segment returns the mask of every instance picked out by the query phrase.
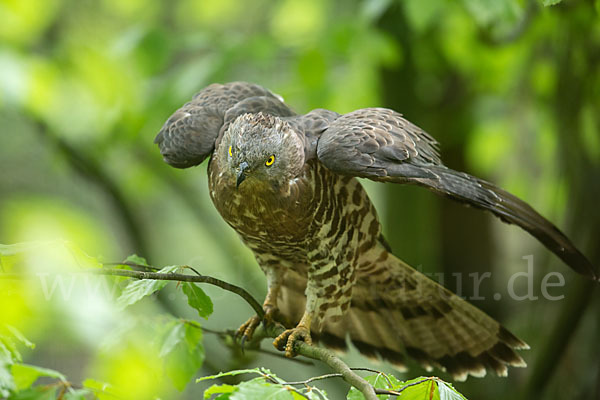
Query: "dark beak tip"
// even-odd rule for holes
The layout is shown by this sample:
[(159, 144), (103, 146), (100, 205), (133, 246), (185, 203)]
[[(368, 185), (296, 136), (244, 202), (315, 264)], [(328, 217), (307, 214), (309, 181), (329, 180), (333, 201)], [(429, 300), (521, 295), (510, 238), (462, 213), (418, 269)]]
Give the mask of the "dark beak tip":
[(236, 185), (236, 189), (239, 187), (242, 182), (246, 179), (246, 175), (245, 172), (248, 168), (249, 167), (248, 163), (244, 161), (240, 164), (238, 168), (239, 168), (237, 175)]
[(236, 185), (236, 189), (239, 188), (240, 184), (244, 181), (246, 177), (244, 173), (242, 172), (237, 175)]

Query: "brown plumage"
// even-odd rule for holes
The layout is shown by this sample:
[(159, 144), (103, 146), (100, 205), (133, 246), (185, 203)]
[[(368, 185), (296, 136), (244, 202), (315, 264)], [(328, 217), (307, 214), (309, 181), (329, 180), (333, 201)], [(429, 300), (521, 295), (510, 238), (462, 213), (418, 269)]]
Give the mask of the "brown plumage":
[[(264, 305), (267, 316), (283, 322), (291, 328), (274, 342), (291, 357), (295, 340), (311, 342), (313, 338), (327, 346), (344, 349), (347, 337), (365, 355), (385, 359), (402, 368), (408, 355), (427, 367), (441, 367), (460, 380), (468, 375), (483, 376), (488, 369), (505, 376), (508, 366), (525, 366), (524, 360), (514, 351), (528, 346), (483, 312), (426, 277), (392, 255), (383, 237), (375, 209), (355, 176), (385, 182), (418, 184), (451, 198), (491, 212), (506, 222), (517, 224), (534, 236), (577, 272), (597, 280), (600, 273), (557, 228), (522, 201), (490, 183), (446, 167), (441, 163), (436, 140), (392, 110), (377, 108), (359, 110), (343, 115), (320, 108), (302, 116), (295, 114), (280, 97), (257, 85), (236, 82), (208, 86), (169, 118), (155, 139), (165, 160), (175, 167), (184, 168), (199, 164), (210, 155), (209, 172), (210, 195), (218, 211), (252, 251), (267, 277), (268, 291)], [(259, 320), (252, 318), (239, 329), (244, 335), (251, 335)]]

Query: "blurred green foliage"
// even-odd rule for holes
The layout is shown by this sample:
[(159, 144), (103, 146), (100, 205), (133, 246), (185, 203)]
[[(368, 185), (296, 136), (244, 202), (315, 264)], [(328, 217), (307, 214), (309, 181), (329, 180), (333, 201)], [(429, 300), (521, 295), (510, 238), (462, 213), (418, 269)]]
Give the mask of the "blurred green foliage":
[[(37, 242), (36, 249), (11, 255), (4, 248), (0, 267), (5, 273), (16, 266), (32, 273), (63, 272), (74, 251), (44, 243), (67, 240), (105, 263), (118, 260), (135, 251), (155, 265), (190, 265), (205, 273), (245, 287), (259, 299), (265, 294), (264, 278), (251, 257), (209, 203), (204, 166), (183, 172), (163, 164), (152, 140), (169, 114), (207, 84), (237, 80), (256, 82), (280, 94), (300, 113), (322, 106), (342, 113), (365, 106), (393, 107), (440, 140), (447, 165), (492, 180), (523, 198), (569, 233), (595, 263), (600, 263), (600, 213), (597, 206), (600, 188), (600, 0), (363, 0), (150, 1), (136, 0), (0, 0), (0, 243)], [(471, 295), (469, 272), (491, 271), (494, 276), (479, 289), (486, 301), (473, 301), (532, 345), (526, 370), (511, 370), (508, 379), (487, 378), (456, 385), (469, 398), (531, 397), (532, 393), (545, 398), (590, 398), (600, 380), (600, 330), (598, 290), (592, 291), (524, 233), (416, 189), (366, 183), (396, 254), (426, 272), (447, 274), (446, 284), (455, 290), (462, 289), (451, 273), (463, 274), (462, 295)], [(198, 318), (198, 312), (187, 307), (184, 292), (168, 285), (155, 302), (143, 301), (122, 312), (115, 308), (113, 287), (100, 281), (47, 279), (38, 281), (0, 280), (0, 323), (14, 326), (39, 346), (22, 352), (26, 363), (60, 371), (71, 381), (91, 388), (106, 385), (126, 399), (197, 398), (207, 385), (182, 385), (164, 376), (158, 341), (172, 322), (146, 316), (169, 314), (190, 319)], [(326, 372), (264, 354), (248, 356), (232, 353), (213, 335), (204, 334), (205, 361), (198, 376), (246, 366), (267, 366), (290, 381)], [(526, 269), (522, 255), (536, 254), (536, 284), (548, 270), (567, 274), (566, 301), (492, 300), (492, 293), (505, 293), (509, 274)], [(243, 301), (210, 287), (205, 292), (214, 300), (214, 313), (205, 324), (217, 330), (236, 327), (252, 312)], [(348, 390), (334, 382), (323, 385), (337, 399)], [(356, 366), (367, 363), (353, 351), (348, 357)], [(77, 264), (94, 263), (80, 253)], [(415, 366), (405, 378), (424, 373)]]
[[(233, 398), (241, 400), (249, 400), (266, 398), (280, 400), (313, 399), (328, 400), (327, 393), (309, 384), (324, 379), (339, 378), (339, 376), (326, 375), (318, 377), (311, 381), (287, 382), (265, 368), (254, 368), (256, 369), (236, 370), (202, 378), (198, 381), (202, 381), (244, 374), (260, 375), (255, 378), (236, 385), (213, 385), (204, 392), (204, 399), (226, 399)], [(420, 377), (402, 382), (393, 376), (381, 373), (381, 374), (366, 376), (366, 381), (372, 384), (375, 388), (388, 390), (396, 394), (378, 395), (378, 399), (391, 399), (401, 395), (404, 400), (467, 400), (450, 385), (436, 377)], [(347, 395), (347, 400), (365, 400), (363, 394), (355, 388), (351, 388)]]

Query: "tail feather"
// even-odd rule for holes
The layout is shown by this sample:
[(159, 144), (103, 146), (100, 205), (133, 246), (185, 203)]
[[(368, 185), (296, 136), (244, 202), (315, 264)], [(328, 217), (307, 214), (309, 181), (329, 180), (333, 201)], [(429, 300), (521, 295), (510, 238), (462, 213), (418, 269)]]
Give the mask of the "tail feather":
[[(493, 213), (507, 223), (518, 225), (536, 238), (574, 270), (583, 275), (594, 280), (600, 280), (600, 269), (592, 264), (557, 227), (543, 217), (525, 202), (493, 184), (464, 173), (455, 171), (442, 165), (428, 166), (428, 171), (436, 176), (436, 178), (421, 178), (411, 181), (427, 187), (438, 193), (467, 204)], [(405, 178), (399, 180), (403, 183), (407, 182)], [(395, 178), (387, 178), (393, 181)]]
[[(446, 371), (457, 380), (465, 380), (468, 375), (483, 377), (489, 369), (500, 376), (506, 376), (509, 366), (524, 367), (525, 363), (515, 350), (528, 348), (527, 344), (517, 338), (485, 313), (436, 283), (390, 254), (377, 264), (377, 268), (369, 268), (368, 272), (358, 271), (357, 282), (354, 286), (351, 307), (340, 320), (325, 320), (321, 331), (312, 333), (314, 340), (329, 348), (341, 351), (347, 350), (347, 339), (362, 353), (369, 358), (388, 361), (399, 370), (406, 370), (407, 358), (412, 358), (428, 370), (436, 367)], [(288, 326), (294, 326), (300, 319), (304, 310), (304, 290), (306, 286), (306, 278), (292, 272), (285, 280), (278, 303), (281, 316), (285, 318)], [(387, 252), (380, 247), (376, 251)]]

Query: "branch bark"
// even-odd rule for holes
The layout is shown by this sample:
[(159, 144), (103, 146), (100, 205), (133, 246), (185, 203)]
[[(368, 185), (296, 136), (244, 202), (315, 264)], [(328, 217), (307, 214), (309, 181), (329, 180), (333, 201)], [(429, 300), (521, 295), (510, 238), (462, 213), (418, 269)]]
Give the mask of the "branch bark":
[(260, 318), (264, 318), (264, 312), (260, 303), (248, 292), (245, 289), (213, 277), (203, 275), (194, 270), (197, 275), (189, 275), (173, 273), (163, 273), (143, 271), (135, 271), (127, 270), (102, 268), (104, 269), (90, 270), (86, 272), (98, 275), (121, 276), (138, 279), (167, 280), (185, 282), (204, 283), (216, 286), (236, 294), (244, 299), (253, 309)]
[[(364, 395), (367, 400), (377, 400), (376, 392), (375, 388), (360, 376), (350, 369), (351, 368), (332, 352), (324, 348), (313, 346), (299, 341), (296, 345), (295, 351), (299, 354), (312, 359), (318, 360), (326, 364), (333, 370), (340, 374), (345, 381), (359, 390)], [(265, 332), (268, 337), (275, 338), (284, 332), (286, 329), (279, 325), (272, 324), (266, 327)]]

